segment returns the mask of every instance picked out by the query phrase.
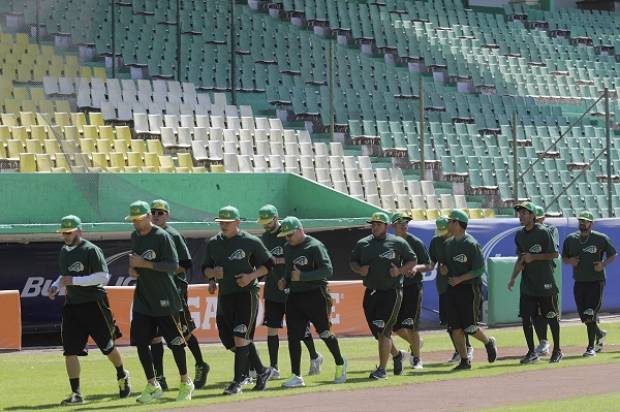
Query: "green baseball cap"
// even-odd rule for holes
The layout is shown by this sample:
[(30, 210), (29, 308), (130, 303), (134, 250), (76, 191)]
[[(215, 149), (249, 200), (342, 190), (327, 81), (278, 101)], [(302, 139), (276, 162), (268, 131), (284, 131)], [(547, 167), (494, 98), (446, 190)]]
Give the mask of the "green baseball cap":
[(139, 200), (134, 202), (130, 205), (130, 211), (129, 215), (125, 217), (125, 220), (139, 220), (143, 218), (150, 213), (150, 208), (148, 203), (144, 201)]
[(448, 218), (444, 216), (441, 216), (436, 219), (435, 225), (436, 223), (436, 228), (435, 235), (438, 236), (442, 236), (446, 234), (448, 230)]
[(514, 210), (519, 211), (520, 209), (524, 209), (530, 212), (531, 213), (536, 215), (536, 206), (531, 202), (523, 202), (514, 206)]
[(167, 201), (161, 199), (157, 199), (152, 201), (150, 207), (151, 209), (162, 210), (168, 213), (170, 213), (170, 207)]
[(284, 237), (293, 232), (302, 228), (302, 224), (300, 220), (296, 217), (292, 216), (289, 216), (284, 219), (281, 222), (280, 230), (277, 236), (280, 237)]
[(263, 225), (268, 224), (273, 221), (274, 217), (278, 216), (278, 211), (276, 207), (270, 204), (267, 204), (260, 208), (258, 213), (260, 217), (257, 219), (257, 223)]
[(217, 222), (232, 222), (241, 220), (239, 210), (233, 206), (228, 205), (219, 209), (218, 216), (215, 220)]
[(448, 217), (448, 220), (453, 220), (458, 221), (464, 223), (468, 223), (469, 218), (466, 212), (460, 209), (455, 209), (450, 212), (450, 213)]
[(578, 219), (579, 220), (583, 220), (587, 221), (592, 222), (594, 221), (594, 217), (592, 213), (588, 211), (583, 211), (579, 214)]
[(394, 224), (400, 222), (398, 221), (408, 222), (412, 220), (412, 218), (406, 214), (405, 213), (397, 212), (393, 214), (392, 217), (391, 223)]
[(75, 231), (82, 228), (82, 224), (81, 220), (78, 216), (72, 215), (67, 215), (61, 219), (61, 223), (59, 229), (56, 231), (59, 233), (66, 233)]
[(539, 206), (535, 206), (535, 214), (537, 219), (540, 218), (544, 218), (545, 216), (545, 212), (543, 207)]
[(389, 224), (390, 220), (387, 214), (383, 212), (377, 212), (372, 215), (372, 217), (366, 222), (369, 223), (378, 222), (380, 223)]

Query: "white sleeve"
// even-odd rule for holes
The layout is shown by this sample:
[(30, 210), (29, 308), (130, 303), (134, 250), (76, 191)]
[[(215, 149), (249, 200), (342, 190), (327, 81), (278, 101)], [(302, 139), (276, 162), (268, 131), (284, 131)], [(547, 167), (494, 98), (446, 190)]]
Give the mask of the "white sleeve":
[(51, 287), (60, 288), (60, 284), (61, 278), (63, 276), (59, 276), (51, 285)]
[(107, 284), (110, 278), (110, 274), (106, 272), (97, 272), (89, 275), (76, 277), (72, 278), (73, 285), (80, 286), (108, 285)]

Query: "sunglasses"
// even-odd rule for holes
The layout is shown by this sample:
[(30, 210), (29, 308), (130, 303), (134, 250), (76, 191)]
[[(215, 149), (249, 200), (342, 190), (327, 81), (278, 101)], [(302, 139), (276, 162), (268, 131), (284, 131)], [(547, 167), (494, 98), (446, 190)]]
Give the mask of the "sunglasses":
[(167, 212), (162, 210), (151, 210), (151, 214), (153, 215), (160, 216), (167, 215)]

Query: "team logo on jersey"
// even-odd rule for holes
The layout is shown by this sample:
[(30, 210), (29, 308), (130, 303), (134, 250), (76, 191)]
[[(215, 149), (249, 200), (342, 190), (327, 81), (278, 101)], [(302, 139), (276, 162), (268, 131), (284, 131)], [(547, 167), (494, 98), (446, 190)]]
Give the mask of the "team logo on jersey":
[(386, 258), (384, 259), (392, 260), (396, 259), (396, 252), (392, 249), (390, 249), (380, 255), (381, 258)]
[(83, 272), (85, 268), (82, 262), (76, 261), (68, 267), (68, 271), (71, 272)]
[(308, 261), (309, 262), (306, 256), (300, 256), (295, 259), (294, 259), (293, 263), (294, 265), (303, 266), (308, 265)]
[(538, 244), (534, 244), (536, 245), (532, 245), (529, 250), (529, 253), (541, 253), (542, 251), (542, 246)]
[(142, 253), (142, 258), (148, 261), (153, 261), (155, 260), (157, 256), (155, 251), (153, 250), (146, 250), (146, 251)]
[(282, 246), (276, 246), (278, 247), (274, 247), (270, 252), (273, 256), (282, 256), (284, 253), (284, 251)]
[(596, 246), (595, 245), (591, 245), (581, 250), (584, 252), (592, 254), (596, 254), (598, 250)]
[(242, 249), (238, 249), (229, 256), (228, 259), (231, 261), (237, 260), (241, 260), (245, 258), (246, 256), (246, 254), (244, 250)]
[(461, 263), (466, 263), (468, 260), (467, 256), (464, 254), (459, 254), (459, 255), (452, 257), (453, 261)]

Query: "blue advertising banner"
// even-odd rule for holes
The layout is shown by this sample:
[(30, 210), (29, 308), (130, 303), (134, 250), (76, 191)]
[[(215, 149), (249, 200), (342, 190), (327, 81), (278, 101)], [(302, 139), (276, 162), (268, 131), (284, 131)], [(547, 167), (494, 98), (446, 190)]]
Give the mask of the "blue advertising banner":
[[(514, 218), (510, 219), (482, 219), (470, 220), (467, 231), (479, 241), (486, 261), (488, 257), (515, 256), (515, 232), (521, 229), (518, 219)], [(616, 291), (620, 290), (620, 259), (607, 268), (607, 280), (602, 311), (607, 312), (620, 312), (620, 296)], [(438, 298), (435, 285), (436, 271), (425, 274), (422, 320), (423, 324), (438, 324)], [(569, 313), (576, 312), (576, 308), (573, 295), (572, 266), (562, 265), (563, 282), (562, 299), (562, 313)], [(616, 248), (620, 248), (620, 219), (602, 219), (594, 222), (594, 230), (607, 234)], [(578, 222), (576, 218), (547, 218), (544, 223), (553, 225), (558, 228), (560, 239), (560, 254), (563, 242), (567, 235), (578, 230)], [(424, 241), (427, 246), (434, 235), (435, 227), (434, 222), (420, 221), (411, 221), (409, 231)]]

